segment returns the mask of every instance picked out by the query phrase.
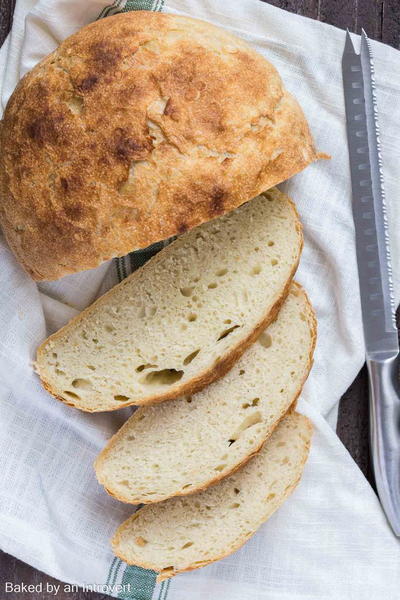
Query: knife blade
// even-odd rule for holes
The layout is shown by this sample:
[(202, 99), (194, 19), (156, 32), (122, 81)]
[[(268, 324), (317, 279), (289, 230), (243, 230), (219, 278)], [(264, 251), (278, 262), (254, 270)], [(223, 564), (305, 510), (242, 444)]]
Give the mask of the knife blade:
[(346, 114), (346, 121), (352, 188), (352, 205), (356, 239), (356, 248), (363, 324), (370, 389), (370, 409), (371, 451), (377, 488), (383, 508), (395, 534), (400, 537), (400, 398), (398, 378), (398, 356), (399, 352), (398, 333), (396, 328), (389, 240), (388, 221), (383, 183), (382, 160), (379, 136), (378, 111), (376, 100), (374, 69), (371, 48), (367, 35), (363, 29), (361, 39), (360, 54), (356, 53), (348, 30), (342, 60), (342, 68)]
[(353, 196), (353, 215), (355, 223), (358, 265), (365, 339), (367, 355), (372, 358), (383, 353), (389, 355), (398, 353), (399, 349), (394, 306), (387, 217), (384, 191), (375, 88), (372, 58), (368, 39), (363, 31), (360, 55), (356, 54), (349, 34), (346, 35), (346, 43), (342, 61), (345, 96), (347, 127)]

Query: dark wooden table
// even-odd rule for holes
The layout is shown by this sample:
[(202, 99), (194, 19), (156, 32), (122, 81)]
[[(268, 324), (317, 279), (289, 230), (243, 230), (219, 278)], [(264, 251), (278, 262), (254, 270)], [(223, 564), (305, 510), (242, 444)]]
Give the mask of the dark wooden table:
[[(371, 37), (400, 49), (400, 0), (269, 0), (272, 5), (343, 28), (359, 33), (363, 27)], [(374, 485), (368, 446), (368, 384), (365, 366), (341, 400), (337, 430), (339, 436), (371, 484)], [(3, 582), (10, 581), (15, 583), (36, 584), (42, 582), (45, 588), (46, 582), (57, 583), (54, 579), (10, 556), (3, 553), (0, 556), (0, 600), (37, 600), (49, 600), (55, 597), (44, 593), (38, 597), (35, 593), (4, 594)], [(0, 0), (0, 46), (11, 27), (15, 0)], [(87, 592), (80, 592), (74, 595), (75, 600), (107, 600), (109, 596)], [(57, 596), (58, 600), (70, 600), (72, 595), (59, 592)]]

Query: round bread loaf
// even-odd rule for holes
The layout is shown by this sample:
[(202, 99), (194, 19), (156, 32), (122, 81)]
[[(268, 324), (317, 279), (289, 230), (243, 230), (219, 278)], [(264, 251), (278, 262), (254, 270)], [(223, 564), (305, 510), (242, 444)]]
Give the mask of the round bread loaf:
[(143, 11), (120, 14), (90, 24), (67, 39), (22, 79), (8, 102), (1, 132), (0, 194), (0, 220), (9, 244), (26, 270), (37, 280), (52, 280), (74, 272), (98, 266), (104, 261), (180, 233), (231, 210), (299, 171), (317, 158), (305, 118), (297, 102), (286, 92), (275, 68), (242, 41), (208, 23), (178, 16)]

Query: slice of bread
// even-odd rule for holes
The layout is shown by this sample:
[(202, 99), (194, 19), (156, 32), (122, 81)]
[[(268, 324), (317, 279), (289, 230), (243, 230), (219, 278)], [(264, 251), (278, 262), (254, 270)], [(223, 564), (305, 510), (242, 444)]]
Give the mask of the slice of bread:
[(285, 418), (259, 453), (236, 473), (204, 491), (184, 498), (173, 498), (141, 508), (119, 527), (112, 541), (114, 553), (127, 563), (158, 571), (159, 582), (181, 572), (196, 569), (229, 555), (244, 544), (284, 501), (299, 481), (307, 458), (313, 427), (306, 417), (293, 412)]
[(110, 494), (125, 502), (136, 503), (158, 502), (172, 496), (189, 494), (204, 488), (229, 474), (256, 453), (291, 406), (295, 403), (310, 369), (316, 336), (316, 323), (312, 308), (304, 291), (298, 284), (292, 283), (289, 294), (276, 320), (243, 355), (228, 374), (213, 384), (194, 395), (182, 397), (160, 405), (139, 408), (112, 439), (99, 456), (95, 465), (97, 477)]
[(261, 195), (231, 213), (202, 225), (184, 234), (41, 345), (38, 351), (36, 368), (46, 389), (66, 403), (86, 411), (100, 411), (117, 409), (132, 404), (150, 404), (197, 391), (226, 373), (265, 327), (274, 319), (287, 293), (298, 262), (302, 246), (301, 226), (295, 208), (289, 199), (276, 189)]

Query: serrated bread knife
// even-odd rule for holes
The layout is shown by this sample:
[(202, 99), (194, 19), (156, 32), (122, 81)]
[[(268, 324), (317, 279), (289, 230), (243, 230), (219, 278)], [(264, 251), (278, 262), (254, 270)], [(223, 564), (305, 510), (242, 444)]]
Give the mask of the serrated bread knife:
[(400, 537), (400, 392), (398, 377), (398, 357), (399, 351), (398, 334), (395, 321), (395, 308), (393, 299), (388, 227), (383, 183), (373, 62), (369, 40), (363, 30), (361, 38), (360, 54), (356, 53), (348, 31), (342, 61), (348, 144), (352, 187), (352, 205), (356, 236), (356, 245), (363, 324), (370, 389), (371, 454), (378, 493), (383, 508), (395, 534)]

